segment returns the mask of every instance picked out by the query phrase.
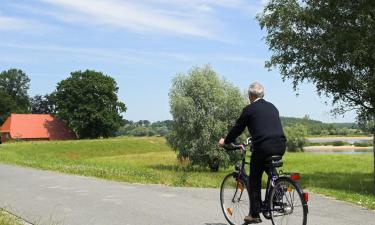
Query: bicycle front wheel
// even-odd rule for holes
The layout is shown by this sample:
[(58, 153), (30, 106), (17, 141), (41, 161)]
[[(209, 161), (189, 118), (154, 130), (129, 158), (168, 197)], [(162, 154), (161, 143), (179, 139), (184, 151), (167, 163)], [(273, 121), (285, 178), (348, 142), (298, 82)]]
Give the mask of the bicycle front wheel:
[(303, 197), (301, 189), (297, 183), (286, 177), (280, 177), (275, 183), (275, 185), (271, 192), (269, 201), (271, 216), (271, 218), (273, 225), (306, 225), (307, 221), (307, 207)]
[(235, 173), (228, 174), (224, 179), (221, 185), (220, 193), (220, 197), (221, 207), (224, 215), (226, 219), (230, 225), (242, 225), (244, 222), (244, 217), (248, 215), (250, 210), (250, 204), (249, 195), (247, 187), (246, 181), (237, 178), (239, 173)]

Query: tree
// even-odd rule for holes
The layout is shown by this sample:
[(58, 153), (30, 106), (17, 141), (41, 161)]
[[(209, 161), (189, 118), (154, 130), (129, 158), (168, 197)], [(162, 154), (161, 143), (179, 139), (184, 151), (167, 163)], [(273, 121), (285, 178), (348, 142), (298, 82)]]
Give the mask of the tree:
[(80, 138), (93, 138), (113, 136), (120, 126), (123, 125), (123, 119), (121, 113), (125, 112), (126, 110), (125, 104), (119, 101), (117, 96), (118, 88), (114, 79), (100, 72), (89, 70), (88, 70), (81, 72), (83, 71), (72, 72), (70, 77), (58, 83), (55, 91), (52, 95), (56, 105), (57, 116), (67, 122), (68, 126), (74, 130)]
[(140, 120), (134, 124), (138, 125), (136, 126), (143, 126), (147, 127), (151, 124), (150, 121), (146, 120)]
[(154, 135), (150, 135), (152, 131), (148, 128), (143, 126), (137, 126), (139, 127), (135, 127), (134, 129), (130, 131), (130, 135), (139, 137), (146, 136), (152, 136)]
[(301, 124), (296, 124), (294, 125), (289, 127), (285, 127), (285, 133), (287, 140), (287, 144), (286, 142), (287, 148), (287, 150), (291, 152), (302, 151), (303, 151), (303, 148), (306, 142), (305, 136), (307, 135), (307, 130), (305, 126)]
[(17, 106), (15, 102), (11, 96), (5, 91), (0, 89), (0, 124), (4, 124), (3, 123), (7, 118), (10, 114), (11, 112), (15, 112), (17, 108)]
[[(371, 0), (354, 1), (350, 0), (270, 0), (265, 7), (264, 11), (258, 17), (261, 27), (267, 29), (266, 40), (272, 53), (270, 60), (266, 63), (267, 68), (278, 67), (284, 80), (291, 79), (295, 89), (305, 80), (315, 84), (319, 95), (324, 94), (331, 97), (336, 108), (335, 113), (342, 113), (348, 110), (356, 110), (360, 118), (366, 118), (374, 121), (375, 115), (375, 16), (375, 1)], [(375, 167), (375, 145), (374, 147), (374, 169)], [(375, 132), (372, 130), (374, 137)]]
[(0, 122), (3, 123), (5, 119), (9, 116), (10, 113), (28, 113), (30, 104), (29, 100), (28, 91), (30, 84), (30, 80), (26, 74), (22, 70), (14, 69), (8, 69), (10, 70), (0, 72), (0, 111), (1, 115), (0, 118)]
[(245, 105), (244, 99), (239, 89), (235, 87), (231, 84), (219, 78), (215, 71), (209, 66), (197, 67), (189, 71), (187, 75), (181, 74), (177, 75), (173, 80), (171, 89), (169, 93), (171, 110), (173, 118), (173, 122), (170, 133), (166, 138), (171, 147), (178, 152), (178, 159), (182, 160), (187, 159), (194, 165), (198, 165), (204, 167), (208, 166), (213, 170), (217, 170), (218, 162), (225, 167), (229, 161), (231, 157), (217, 145), (218, 139), (226, 134), (231, 126), (233, 126), (235, 120), (240, 114), (242, 109)]
[(47, 95), (41, 96), (43, 95), (37, 95), (30, 99), (31, 107), (31, 113), (36, 114), (54, 114), (55, 112), (55, 104), (51, 96)]

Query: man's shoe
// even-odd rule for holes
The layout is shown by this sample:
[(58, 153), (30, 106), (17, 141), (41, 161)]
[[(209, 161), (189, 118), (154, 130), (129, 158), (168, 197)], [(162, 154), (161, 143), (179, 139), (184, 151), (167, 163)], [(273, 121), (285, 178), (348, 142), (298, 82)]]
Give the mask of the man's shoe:
[(252, 224), (261, 223), (262, 221), (260, 217), (245, 216), (244, 220), (246, 224)]

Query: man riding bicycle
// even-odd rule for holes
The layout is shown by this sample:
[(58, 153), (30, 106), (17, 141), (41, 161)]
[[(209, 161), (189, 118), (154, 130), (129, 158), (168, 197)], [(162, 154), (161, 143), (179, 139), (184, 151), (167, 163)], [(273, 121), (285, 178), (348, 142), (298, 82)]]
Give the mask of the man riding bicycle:
[(286, 144), (286, 140), (281, 123), (278, 110), (272, 103), (268, 102), (263, 99), (264, 93), (264, 89), (262, 85), (254, 81), (250, 86), (248, 91), (249, 97), (251, 103), (243, 109), (242, 113), (234, 126), (229, 132), (225, 139), (223, 137), (219, 141), (219, 145), (223, 147), (228, 144), (234, 143), (236, 139), (244, 130), (247, 127), (252, 138), (254, 149), (251, 157), (249, 182), (250, 204), (250, 215), (245, 217), (244, 220), (247, 224), (254, 223), (261, 223), (262, 221), (259, 214), (261, 210), (261, 187), (262, 175), (265, 170), (265, 159), (270, 156), (275, 155), (283, 155), (285, 152)]

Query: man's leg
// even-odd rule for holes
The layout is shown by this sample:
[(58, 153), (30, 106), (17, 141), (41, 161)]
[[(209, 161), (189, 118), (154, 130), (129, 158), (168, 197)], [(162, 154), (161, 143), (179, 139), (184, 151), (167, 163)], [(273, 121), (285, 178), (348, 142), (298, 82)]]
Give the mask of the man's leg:
[(252, 217), (259, 217), (259, 213), (261, 212), (261, 188), (262, 176), (264, 169), (264, 158), (262, 154), (258, 154), (254, 152), (251, 157), (250, 168), (249, 184), (250, 200), (250, 213)]

